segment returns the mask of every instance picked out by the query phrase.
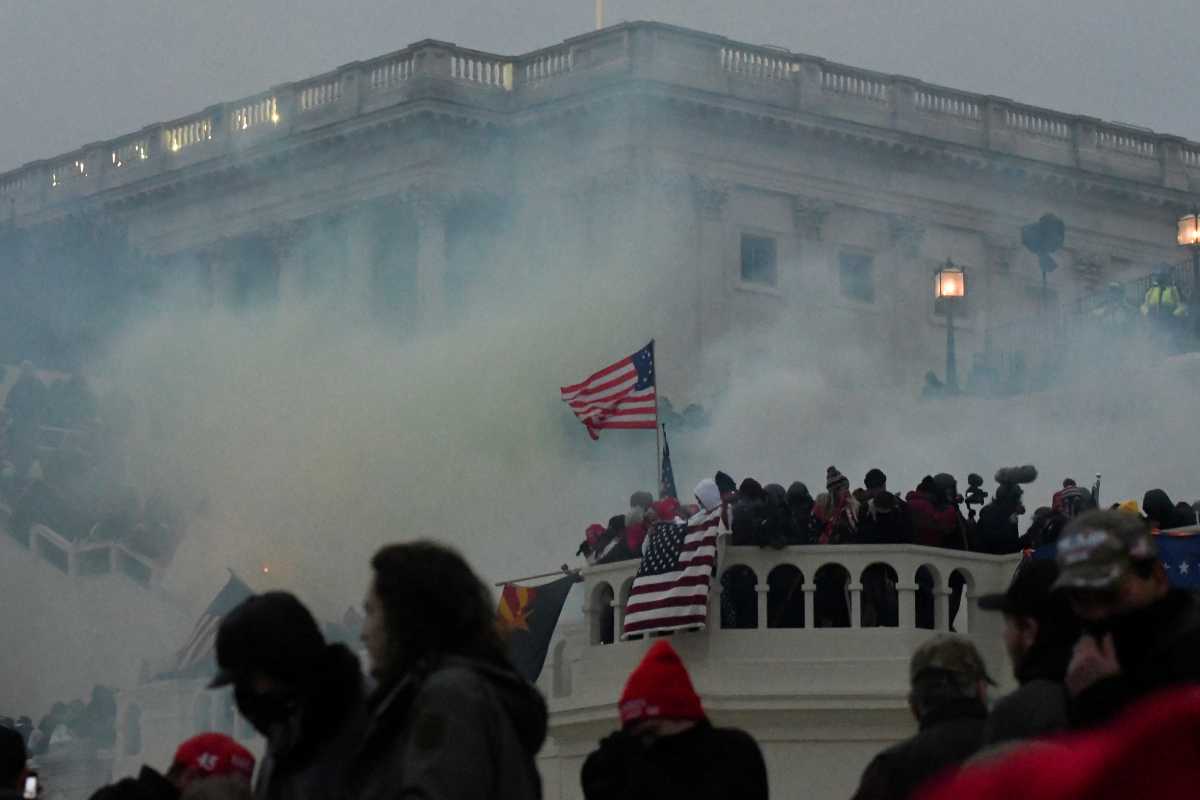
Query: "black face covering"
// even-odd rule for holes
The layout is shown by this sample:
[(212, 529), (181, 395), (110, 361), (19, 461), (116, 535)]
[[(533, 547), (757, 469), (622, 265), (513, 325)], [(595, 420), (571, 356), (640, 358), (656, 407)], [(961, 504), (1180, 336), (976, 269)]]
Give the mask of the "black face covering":
[(248, 687), (235, 687), (235, 700), (241, 714), (264, 736), (269, 736), (271, 731), (278, 725), (287, 721), (295, 712), (298, 706), (298, 699), (295, 693), (285, 690), (273, 690), (266, 692), (255, 692)]

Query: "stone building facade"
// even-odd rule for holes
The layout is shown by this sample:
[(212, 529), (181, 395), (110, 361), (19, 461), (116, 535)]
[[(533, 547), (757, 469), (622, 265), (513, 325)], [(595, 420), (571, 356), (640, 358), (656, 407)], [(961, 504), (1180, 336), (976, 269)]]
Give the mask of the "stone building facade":
[(720, 336), (788, 314), (849, 326), (879, 346), (883, 364), (897, 365), (896, 381), (942, 364), (945, 320), (933, 307), (931, 273), (948, 258), (968, 267), (968, 313), (961, 318), (965, 352), (983, 347), (983, 330), (1034, 313), (1043, 298), (1035, 257), (1020, 248), (1019, 226), (1051, 211), (1067, 221), (1067, 244), (1051, 282), (1051, 300), (1062, 303), (1176, 257), (1172, 225), (1200, 188), (1200, 143), (1051, 111), (655, 23), (628, 23), (587, 34), (526, 55), (507, 57), (426, 40), (398, 51), (0, 174), (0, 220), (26, 228), (87, 215), (127, 228), (132, 244), (229, 303), (271, 300), (325, 287), (405, 329), (420, 330), (454, 318), (480, 283), (544, 277), (567, 268), (636, 292), (668, 288), (664, 309), (680, 321), (661, 333), (660, 383), (672, 395), (697, 395), (683, 367)]

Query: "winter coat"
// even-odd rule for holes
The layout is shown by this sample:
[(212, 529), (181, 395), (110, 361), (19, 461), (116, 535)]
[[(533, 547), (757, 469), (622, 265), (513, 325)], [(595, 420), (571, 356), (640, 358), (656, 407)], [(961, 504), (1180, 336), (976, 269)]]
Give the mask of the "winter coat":
[(1074, 698), (1071, 709), (1072, 721), (1077, 726), (1092, 726), (1108, 720), (1132, 702), (1155, 691), (1172, 685), (1200, 683), (1200, 601), (1195, 594), (1181, 589), (1171, 589), (1164, 597), (1148, 607), (1124, 614), (1110, 625), (1121, 670), (1120, 674), (1096, 682)]
[(346, 797), (355, 800), (535, 800), (543, 795), (534, 758), (544, 742), (547, 729), (547, 706), (538, 691), (509, 667), (458, 657), (445, 657), (433, 666), (417, 670), (393, 686), (381, 688), (372, 699), (371, 719), (364, 739), (352, 764)]
[(885, 750), (874, 758), (865, 770), (859, 787), (852, 800), (902, 800), (913, 796), (915, 791), (928, 780), (965, 761), (981, 748), (987, 708), (979, 700), (961, 700), (949, 703), (929, 713), (921, 720), (919, 734)]
[(851, 495), (847, 495), (841, 502), (835, 502), (827, 492), (818, 496), (814, 511), (814, 518), (819, 529), (818, 544), (850, 544), (856, 542), (859, 517), (859, 502)]
[(984, 746), (990, 746), (1009, 741), (1041, 738), (1070, 728), (1069, 695), (1063, 682), (1074, 646), (1067, 641), (1042, 641), (1035, 643), (1023, 659), (1017, 674), (1019, 687), (996, 702), (991, 709), (984, 730)]
[[(161, 774), (149, 767), (143, 766), (137, 778), (125, 778), (113, 784), (101, 788), (90, 796), (90, 800), (177, 800), (181, 794), (174, 784)], [(0, 793), (0, 800), (6, 800), (8, 796)], [(12, 797), (22, 797), (19, 793)]]
[(965, 549), (966, 544), (965, 524), (956, 506), (952, 504), (939, 502), (933, 494), (922, 490), (908, 493), (906, 500), (914, 536), (914, 543), (927, 546), (955, 549)]
[(730, 523), (731, 535), (730, 544), (734, 546), (751, 546), (763, 543), (763, 533), (761, 529), (765, 524), (767, 509), (767, 503), (757, 499), (741, 498), (732, 506)]
[(270, 732), (255, 784), (254, 800), (325, 800), (336, 797), (344, 779), (346, 766), (365, 730), (367, 715), (364, 682), (357, 657), (344, 644), (327, 645), (319, 670), (316, 688), (305, 698), (297, 715)]
[(867, 544), (908, 544), (913, 542), (913, 532), (906, 504), (885, 489), (866, 490), (860, 509), (857, 542)]
[(1019, 502), (1001, 500), (997, 500), (981, 508), (975, 532), (975, 551), (999, 555), (1015, 554), (1020, 551), (1020, 535), (1016, 517), (1020, 510)]
[(657, 738), (647, 745), (638, 738), (623, 731), (614, 733), (602, 740), (599, 748), (588, 756), (580, 773), (585, 800), (753, 800), (766, 800), (768, 793), (767, 771), (760, 749), (752, 737), (739, 729), (714, 728), (706, 719), (682, 733)]
[(1190, 514), (1177, 507), (1163, 490), (1153, 489), (1145, 494), (1142, 505), (1144, 512), (1156, 529), (1163, 530), (1189, 526), (1195, 524), (1195, 516), (1194, 512)]

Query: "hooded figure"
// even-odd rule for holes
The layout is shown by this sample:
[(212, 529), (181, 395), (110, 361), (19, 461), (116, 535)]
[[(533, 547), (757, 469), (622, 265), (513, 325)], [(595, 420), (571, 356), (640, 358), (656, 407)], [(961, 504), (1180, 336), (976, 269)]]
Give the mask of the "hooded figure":
[(765, 539), (762, 530), (765, 520), (767, 508), (767, 496), (759, 483), (752, 478), (745, 478), (738, 489), (737, 499), (732, 507), (730, 528), (732, 533), (731, 544), (735, 546), (747, 546), (765, 544)]
[(602, 740), (599, 747), (588, 756), (580, 773), (585, 800), (729, 800), (766, 800), (768, 793), (767, 772), (761, 752), (753, 738), (739, 729), (715, 728), (708, 720), (683, 663), (668, 641), (659, 640), (648, 650), (640, 665), (631, 674), (617, 706), (623, 728)]
[(1145, 493), (1142, 505), (1143, 511), (1153, 527), (1159, 530), (1167, 530), (1195, 524), (1195, 515), (1181, 511), (1162, 489), (1153, 489)]
[(815, 502), (805, 484), (797, 481), (792, 483), (787, 489), (786, 498), (789, 514), (789, 524), (787, 536), (789, 544), (809, 544), (815, 540), (816, 532), (814, 528), (813, 510)]

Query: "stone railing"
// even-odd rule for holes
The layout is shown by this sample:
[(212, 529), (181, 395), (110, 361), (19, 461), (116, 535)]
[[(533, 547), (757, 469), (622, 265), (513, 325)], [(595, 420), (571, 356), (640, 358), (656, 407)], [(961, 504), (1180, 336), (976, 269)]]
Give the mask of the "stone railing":
[[(879, 627), (916, 629), (920, 620), (926, 628), (971, 633), (977, 626), (978, 610), (973, 598), (1006, 589), (1021, 556), (996, 556), (912, 545), (904, 546), (853, 545), (789, 547), (781, 550), (722, 546), (718, 558), (718, 574), (710, 591), (708, 636), (720, 636), (727, 631), (722, 626), (721, 593), (752, 592), (753, 624), (738, 623), (738, 630), (801, 626), (817, 637), (832, 629)], [(584, 571), (587, 618), (592, 646), (611, 643), (620, 638), (624, 610), (639, 563), (635, 560), (593, 567)], [(888, 576), (897, 618), (887, 623), (864, 612), (864, 576), (872, 568)], [(813, 623), (823, 599), (817, 596), (818, 583), (832, 585), (843, 593), (849, 625), (817, 628)], [(778, 625), (783, 603), (792, 605), (791, 619), (803, 619), (801, 624)], [(739, 580), (723, 583), (722, 577), (737, 574)]]
[(655, 23), (626, 23), (571, 39), (562, 44), (512, 58), (431, 40), (230, 103), (218, 104), (198, 113), (0, 174), (0, 195), (14, 214), (27, 214), (56, 203), (114, 189), (162, 173), (262, 147), (300, 132), (321, 130), (320, 135), (340, 136), (331, 124), (370, 114), (375, 119), (413, 100), (447, 100), (460, 109), (473, 105), (500, 116), (611, 84), (615, 80), (644, 79), (716, 100), (724, 95), (770, 115), (808, 115), (820, 125), (867, 124), (876, 136), (900, 137), (915, 135), (950, 146), (1024, 157), (1054, 167), (1079, 168), (1170, 190), (1200, 190), (1200, 143), (1016, 103), (1003, 98), (979, 95), (834, 63), (822, 59)]
[(161, 568), (148, 558), (131, 550), (122, 544), (110, 542), (72, 542), (44, 525), (34, 523), (25, 538), (18, 538), (19, 542), (30, 549), (33, 555), (64, 573), (74, 577), (119, 574), (146, 588), (156, 584), (161, 580)]

